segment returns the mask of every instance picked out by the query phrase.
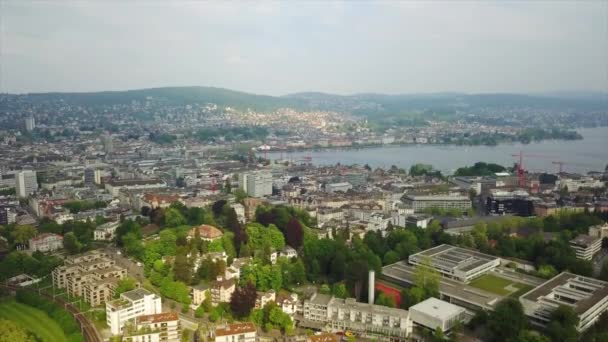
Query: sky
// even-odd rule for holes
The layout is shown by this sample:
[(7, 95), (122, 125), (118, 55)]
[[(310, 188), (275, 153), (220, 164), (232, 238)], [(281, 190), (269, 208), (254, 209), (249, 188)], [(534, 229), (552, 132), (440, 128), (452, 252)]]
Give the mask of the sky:
[(31, 92), (120, 90), (172, 86), (214, 86), (262, 94), (279, 95), (303, 91), (318, 91), (342, 94), (366, 92), (387, 93), (422, 93), (451, 91), (473, 93), (533, 93), (553, 91), (608, 91), (608, 0), (592, 1), (399, 1), (375, 2), (253, 1), (84, 1), (57, 1), (0, 0), (0, 92), (19, 93)]

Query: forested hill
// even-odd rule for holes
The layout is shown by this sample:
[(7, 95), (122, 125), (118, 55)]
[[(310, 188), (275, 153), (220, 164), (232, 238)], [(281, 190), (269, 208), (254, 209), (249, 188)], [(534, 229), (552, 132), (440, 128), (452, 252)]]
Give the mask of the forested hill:
[(299, 109), (328, 110), (371, 116), (375, 114), (392, 113), (421, 110), (445, 110), (485, 108), (521, 108), (603, 110), (608, 109), (608, 93), (569, 94), (567, 93), (540, 95), (504, 94), (475, 94), (445, 93), (398, 95), (372, 94), (339, 95), (314, 92), (292, 94), (284, 96), (275, 96), (261, 95), (213, 87), (166, 87), (134, 90), (74, 93), (41, 93), (17, 95), (25, 101), (37, 103), (52, 101), (63, 101), (67, 104), (90, 106), (103, 105), (128, 104), (134, 101), (144, 102), (148, 99), (173, 104), (196, 104), (213, 103), (220, 106), (241, 109), (249, 108), (261, 111), (266, 111), (284, 107)]

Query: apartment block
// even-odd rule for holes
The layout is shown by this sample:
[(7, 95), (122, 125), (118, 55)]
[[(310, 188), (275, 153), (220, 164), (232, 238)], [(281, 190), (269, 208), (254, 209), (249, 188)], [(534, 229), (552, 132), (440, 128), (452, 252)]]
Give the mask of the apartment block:
[(108, 300), (113, 297), (115, 289), (119, 280), (125, 278), (127, 274), (126, 269), (116, 266), (115, 261), (111, 259), (104, 253), (95, 251), (84, 254), (66, 257), (63, 265), (54, 269), (52, 275), (54, 288), (66, 288), (69, 295), (83, 297), (85, 301), (93, 306), (101, 305)]
[(162, 312), (161, 298), (155, 294), (144, 289), (135, 289), (121, 294), (120, 298), (106, 302), (106, 311), (107, 323), (113, 335), (121, 334), (126, 323), (140, 316), (147, 315), (158, 314)]
[(162, 313), (138, 316), (135, 320), (126, 325), (124, 329), (124, 335), (122, 341), (127, 342), (176, 342), (180, 341), (181, 335), (181, 326), (178, 313), (174, 312), (167, 312)]
[(43, 252), (51, 252), (63, 248), (63, 238), (61, 235), (50, 233), (44, 233), (38, 235), (34, 237), (29, 240), (29, 247), (30, 251), (34, 252), (38, 251)]
[(215, 341), (218, 342), (253, 342), (257, 341), (257, 332), (256, 327), (253, 323), (247, 322), (249, 323), (240, 323), (220, 325), (215, 328)]
[(405, 310), (387, 307), (373, 304), (359, 303), (353, 298), (342, 299), (327, 295), (317, 293), (312, 296), (310, 300), (304, 301), (304, 319), (310, 322), (321, 322), (336, 330), (348, 330), (360, 333), (364, 336), (372, 338), (382, 338), (387, 336), (404, 339), (410, 335), (412, 330), (412, 324), (409, 318), (409, 313)]

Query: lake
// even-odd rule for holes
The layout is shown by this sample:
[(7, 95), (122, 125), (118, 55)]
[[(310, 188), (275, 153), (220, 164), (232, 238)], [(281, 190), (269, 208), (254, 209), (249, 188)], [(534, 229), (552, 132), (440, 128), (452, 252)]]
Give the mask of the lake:
[(267, 153), (270, 159), (286, 158), (296, 161), (308, 156), (312, 157), (313, 165), (332, 165), (337, 163), (348, 164), (368, 164), (373, 167), (387, 168), (393, 165), (408, 169), (412, 165), (418, 163), (430, 164), (445, 173), (450, 174), (454, 172), (456, 168), (473, 164), (478, 161), (497, 163), (506, 166), (511, 166), (519, 158), (510, 156), (522, 151), (526, 154), (534, 154), (534, 157), (524, 157), (523, 163), (526, 170), (537, 171), (557, 172), (559, 167), (551, 162), (558, 161), (564, 162), (562, 171), (584, 173), (591, 171), (603, 171), (608, 162), (608, 127), (577, 129), (584, 139), (571, 141), (559, 140), (549, 140), (527, 144), (516, 143), (502, 144), (495, 146), (463, 146), (441, 145), (391, 145), (353, 149), (336, 149), (312, 150), (282, 153), (278, 152)]

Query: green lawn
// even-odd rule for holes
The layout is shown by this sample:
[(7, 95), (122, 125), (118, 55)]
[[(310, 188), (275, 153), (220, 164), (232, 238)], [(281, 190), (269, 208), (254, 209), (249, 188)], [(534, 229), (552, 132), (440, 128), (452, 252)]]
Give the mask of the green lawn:
[(512, 293), (510, 296), (515, 298), (519, 297), (532, 289), (534, 287), (529, 285), (521, 283), (515, 283), (512, 285), (518, 288), (518, 290), (517, 291)]
[[(486, 274), (470, 282), (469, 285), (498, 295), (505, 296), (509, 295), (515, 297), (519, 296), (524, 293), (530, 290), (531, 286), (525, 284), (512, 281), (508, 279), (503, 278), (489, 274)], [(513, 292), (506, 288), (506, 287), (510, 285), (518, 289), (518, 290)]]
[(44, 341), (54, 342), (57, 341), (67, 341), (66, 337), (62, 329), (57, 322), (50, 318), (47, 314), (40, 310), (17, 302), (13, 300), (9, 300), (0, 302), (0, 317), (13, 321), (25, 329), (33, 333)]

